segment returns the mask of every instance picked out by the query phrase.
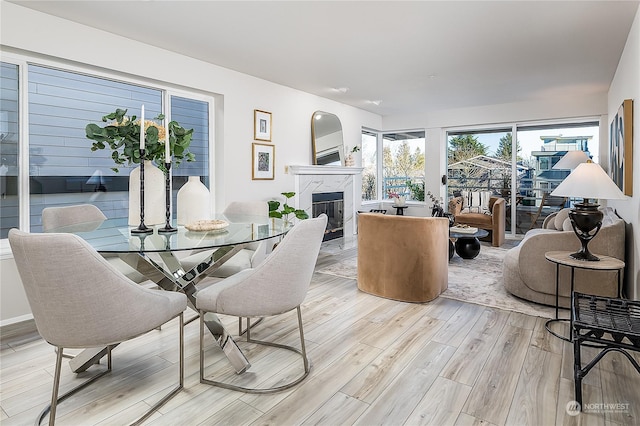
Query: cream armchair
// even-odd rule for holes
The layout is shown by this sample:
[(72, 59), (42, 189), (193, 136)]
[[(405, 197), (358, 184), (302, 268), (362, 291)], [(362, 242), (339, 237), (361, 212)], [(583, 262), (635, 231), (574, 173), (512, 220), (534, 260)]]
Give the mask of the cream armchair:
[[(547, 216), (543, 224), (543, 228), (528, 231), (519, 245), (507, 251), (503, 265), (504, 284), (507, 291), (520, 298), (551, 306), (555, 306), (555, 292), (556, 266), (544, 258), (547, 251), (577, 251), (580, 247), (580, 242), (568, 223), (568, 208)], [(625, 222), (617, 216), (612, 208), (601, 208), (604, 214), (603, 225), (596, 237), (589, 244), (589, 248), (593, 253), (610, 256), (621, 260), (625, 260)], [(575, 270), (575, 290), (584, 293), (610, 297), (617, 295), (617, 276), (616, 271)], [(559, 281), (559, 307), (570, 307), (570, 274), (567, 268), (561, 267)]]

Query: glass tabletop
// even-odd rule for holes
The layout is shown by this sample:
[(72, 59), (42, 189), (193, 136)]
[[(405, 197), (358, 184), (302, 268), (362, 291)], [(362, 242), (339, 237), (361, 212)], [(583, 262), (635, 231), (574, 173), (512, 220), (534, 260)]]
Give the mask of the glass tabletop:
[(258, 216), (244, 216), (240, 215), (226, 216), (218, 213), (213, 219), (223, 220), (229, 223), (227, 227), (219, 230), (211, 231), (191, 231), (182, 226), (173, 225), (178, 231), (168, 234), (158, 233), (158, 229), (164, 228), (164, 225), (150, 226), (154, 233), (146, 234), (132, 234), (131, 230), (137, 227), (128, 225), (126, 218), (110, 219), (102, 221), (81, 223), (54, 229), (48, 232), (57, 232), (72, 233), (81, 237), (100, 253), (160, 252), (202, 249), (208, 249), (250, 243), (284, 235), (292, 227), (281, 219)]

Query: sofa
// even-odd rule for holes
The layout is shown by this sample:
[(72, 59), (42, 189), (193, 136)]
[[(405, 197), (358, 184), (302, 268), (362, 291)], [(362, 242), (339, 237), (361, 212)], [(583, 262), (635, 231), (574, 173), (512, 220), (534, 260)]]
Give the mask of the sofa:
[[(520, 298), (546, 305), (555, 306), (556, 265), (545, 258), (545, 253), (551, 251), (577, 251), (581, 245), (571, 226), (568, 214), (570, 209), (565, 208), (546, 217), (542, 228), (528, 231), (521, 242), (515, 247), (507, 251), (504, 259), (503, 268), (504, 285), (507, 291)], [(613, 209), (600, 207), (604, 214), (602, 227), (596, 236), (589, 242), (589, 249), (592, 253), (610, 256), (621, 260), (625, 260), (625, 222), (615, 214)], [(603, 271), (587, 270), (575, 268), (575, 290), (583, 293), (611, 297), (616, 296), (618, 280), (617, 271)], [(559, 307), (570, 307), (570, 268), (560, 266), (559, 280)]]
[(419, 217), (392, 215), (385, 215), (373, 213), (360, 213), (358, 222), (357, 286), (359, 290), (374, 295), (399, 301), (420, 303), (430, 301), (436, 298), (448, 288), (448, 262), (449, 222), (448, 218), (432, 217)]
[(468, 201), (469, 199), (464, 192), (462, 196), (455, 197), (450, 200), (448, 205), (450, 213), (454, 215), (456, 224), (461, 224), (489, 231), (489, 235), (493, 247), (499, 247), (504, 244), (505, 236), (506, 202), (504, 198), (496, 196), (488, 196), (484, 193), (488, 200), (484, 209), (480, 208), (474, 208)]

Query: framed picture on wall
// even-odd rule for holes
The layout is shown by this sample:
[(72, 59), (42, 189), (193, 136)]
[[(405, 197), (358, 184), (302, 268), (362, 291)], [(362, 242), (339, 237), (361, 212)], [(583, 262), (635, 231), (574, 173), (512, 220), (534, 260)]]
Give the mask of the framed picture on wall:
[(624, 100), (617, 113), (612, 120), (610, 127), (610, 141), (609, 172), (610, 176), (624, 194), (628, 196), (632, 196), (633, 172), (633, 165), (632, 161), (633, 155), (633, 100)]
[(253, 143), (252, 164), (252, 180), (274, 180), (275, 162), (275, 146), (266, 144), (257, 143)]
[(254, 139), (258, 140), (271, 142), (271, 136), (272, 114), (269, 112), (258, 110), (254, 110)]

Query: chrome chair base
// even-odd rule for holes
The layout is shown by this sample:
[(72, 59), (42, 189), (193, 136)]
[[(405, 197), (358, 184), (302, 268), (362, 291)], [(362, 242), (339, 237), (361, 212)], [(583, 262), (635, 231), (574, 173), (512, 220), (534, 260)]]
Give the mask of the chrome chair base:
[[(39, 426), (47, 415), (49, 415), (49, 425), (53, 426), (55, 422), (56, 409), (58, 404), (112, 371), (112, 345), (107, 348), (107, 369), (93, 376), (89, 379), (68, 391), (60, 396), (58, 396), (62, 362), (62, 357), (67, 357), (63, 352), (63, 347), (56, 347), (57, 354), (51, 403), (44, 408), (36, 419), (35, 425)], [(184, 322), (183, 313), (180, 313), (179, 318), (180, 322), (179, 326), (180, 344), (180, 357), (179, 366), (180, 370), (179, 379), (179, 385), (175, 387), (164, 397), (153, 406), (131, 425), (140, 425), (163, 405), (180, 391), (184, 386)]]
[[(289, 389), (303, 381), (309, 375), (311, 368), (306, 353), (301, 312), (299, 305), (297, 308), (298, 324), (301, 345), (301, 349), (286, 345), (258, 340), (252, 339), (250, 334), (252, 325), (247, 317), (247, 328), (243, 331), (246, 335), (248, 343), (253, 343), (287, 350), (298, 354), (302, 356), (304, 367), (304, 373), (291, 381), (279, 386), (266, 388), (249, 388), (230, 384), (205, 378), (204, 329), (204, 312), (200, 312), (201, 321), (200, 322), (200, 381), (201, 383), (241, 392), (259, 394), (265, 394), (279, 392)], [(258, 322), (263, 321), (261, 317)]]

